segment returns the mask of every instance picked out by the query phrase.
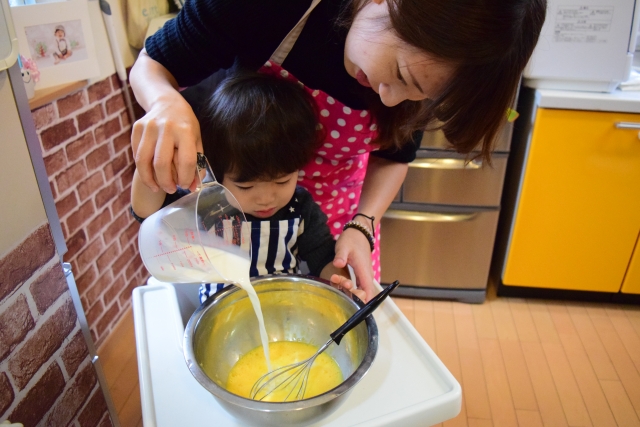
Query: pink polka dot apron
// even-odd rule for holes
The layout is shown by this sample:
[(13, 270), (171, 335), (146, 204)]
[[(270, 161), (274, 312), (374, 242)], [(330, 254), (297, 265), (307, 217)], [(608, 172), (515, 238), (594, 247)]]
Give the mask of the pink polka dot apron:
[[(377, 135), (377, 129), (367, 110), (353, 110), (324, 92), (309, 88), (303, 85), (316, 102), (320, 116), (320, 123), (323, 127), (326, 136), (314, 159), (299, 172), (298, 182), (311, 193), (314, 199), (328, 217), (328, 224), (335, 239), (339, 236), (345, 223), (350, 220), (357, 211), (369, 157), (369, 152), (379, 148), (371, 143)], [(269, 61), (261, 68), (260, 72), (275, 75), (302, 84), (302, 83), (276, 63)], [(372, 255), (374, 274), (374, 278), (379, 281), (379, 226), (376, 235), (376, 247)], [(368, 222), (365, 218), (357, 218), (361, 221)]]
[[(260, 71), (297, 82), (303, 86), (313, 97), (320, 113), (320, 123), (324, 128), (326, 136), (321, 148), (317, 151), (315, 159), (301, 170), (298, 178), (299, 184), (309, 191), (318, 205), (328, 217), (328, 224), (335, 239), (341, 234), (343, 225), (350, 220), (357, 211), (370, 152), (379, 148), (371, 144), (377, 135), (376, 125), (372, 120), (367, 110), (353, 110), (322, 91), (309, 88), (281, 67), (303, 28), (310, 13), (321, 0), (312, 0), (311, 5), (296, 25), (288, 34)], [(379, 283), (380, 277), (379, 249), (380, 245), (380, 226), (376, 230), (375, 247), (372, 256), (374, 277)]]

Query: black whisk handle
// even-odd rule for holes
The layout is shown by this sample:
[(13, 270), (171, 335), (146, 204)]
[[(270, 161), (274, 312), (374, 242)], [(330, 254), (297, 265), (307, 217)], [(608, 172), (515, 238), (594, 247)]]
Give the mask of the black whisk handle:
[(336, 344), (339, 344), (344, 335), (354, 328), (356, 326), (377, 308), (386, 297), (400, 284), (397, 280), (388, 286), (381, 292), (373, 298), (365, 305), (361, 308), (341, 326), (337, 330), (330, 334), (331, 337)]

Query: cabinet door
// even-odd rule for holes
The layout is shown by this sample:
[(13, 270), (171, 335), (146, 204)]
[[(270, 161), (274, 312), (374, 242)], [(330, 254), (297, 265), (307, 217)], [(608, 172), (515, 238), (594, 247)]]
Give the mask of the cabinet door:
[(602, 112), (538, 109), (516, 211), (502, 282), (507, 285), (562, 289), (613, 292), (619, 292), (640, 228), (640, 142), (637, 129), (617, 129), (616, 122), (640, 122), (640, 115)]
[(624, 293), (640, 294), (640, 233), (636, 242), (635, 249), (627, 270), (621, 290)]

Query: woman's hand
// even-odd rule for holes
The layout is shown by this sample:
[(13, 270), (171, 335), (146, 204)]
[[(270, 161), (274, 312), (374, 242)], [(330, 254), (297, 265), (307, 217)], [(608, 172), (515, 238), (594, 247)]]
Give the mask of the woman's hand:
[(372, 298), (375, 292), (373, 284), (373, 273), (371, 252), (368, 240), (359, 230), (349, 228), (343, 231), (337, 241), (335, 250), (336, 254), (333, 262), (333, 266), (340, 269), (346, 268), (347, 265), (351, 265), (355, 272), (359, 288), (364, 291), (365, 297), (360, 299), (367, 303)]
[(140, 106), (148, 113), (134, 124), (132, 132), (132, 150), (135, 163), (141, 182), (154, 191), (161, 189), (168, 193), (174, 193), (177, 185), (183, 188), (195, 189), (196, 153), (202, 149), (199, 123), (192, 109), (179, 92), (176, 80), (162, 65), (150, 58), (143, 48), (130, 73), (131, 87)]
[(174, 94), (167, 94), (155, 102), (145, 116), (134, 123), (132, 133), (132, 146), (133, 154), (139, 176), (142, 182), (154, 191), (161, 189), (167, 193), (174, 193), (177, 185), (183, 188), (192, 188), (195, 184), (195, 178), (197, 151), (202, 151), (202, 146), (199, 123), (190, 106), (176, 90)]

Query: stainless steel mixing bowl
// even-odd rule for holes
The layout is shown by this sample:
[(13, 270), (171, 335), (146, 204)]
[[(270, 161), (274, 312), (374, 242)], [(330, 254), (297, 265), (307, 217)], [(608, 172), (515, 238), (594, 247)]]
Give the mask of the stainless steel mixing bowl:
[[(375, 321), (371, 316), (344, 337), (339, 346), (332, 344), (326, 351), (340, 366), (344, 380), (340, 385), (325, 393), (305, 400), (279, 403), (257, 401), (241, 397), (226, 391), (225, 386), (230, 370), (241, 356), (261, 345), (257, 318), (246, 292), (236, 287), (229, 287), (211, 298), (197, 309), (188, 322), (184, 337), (184, 355), (190, 371), (201, 385), (210, 392), (227, 411), (245, 424), (259, 426), (302, 426), (311, 424), (329, 415), (342, 404), (351, 390), (370, 368), (377, 351), (378, 333)], [(329, 338), (329, 334), (341, 325), (359, 309), (359, 305), (344, 293), (317, 279), (304, 276), (278, 275), (255, 278), (252, 282), (260, 300), (270, 341), (300, 341), (321, 347)]]

